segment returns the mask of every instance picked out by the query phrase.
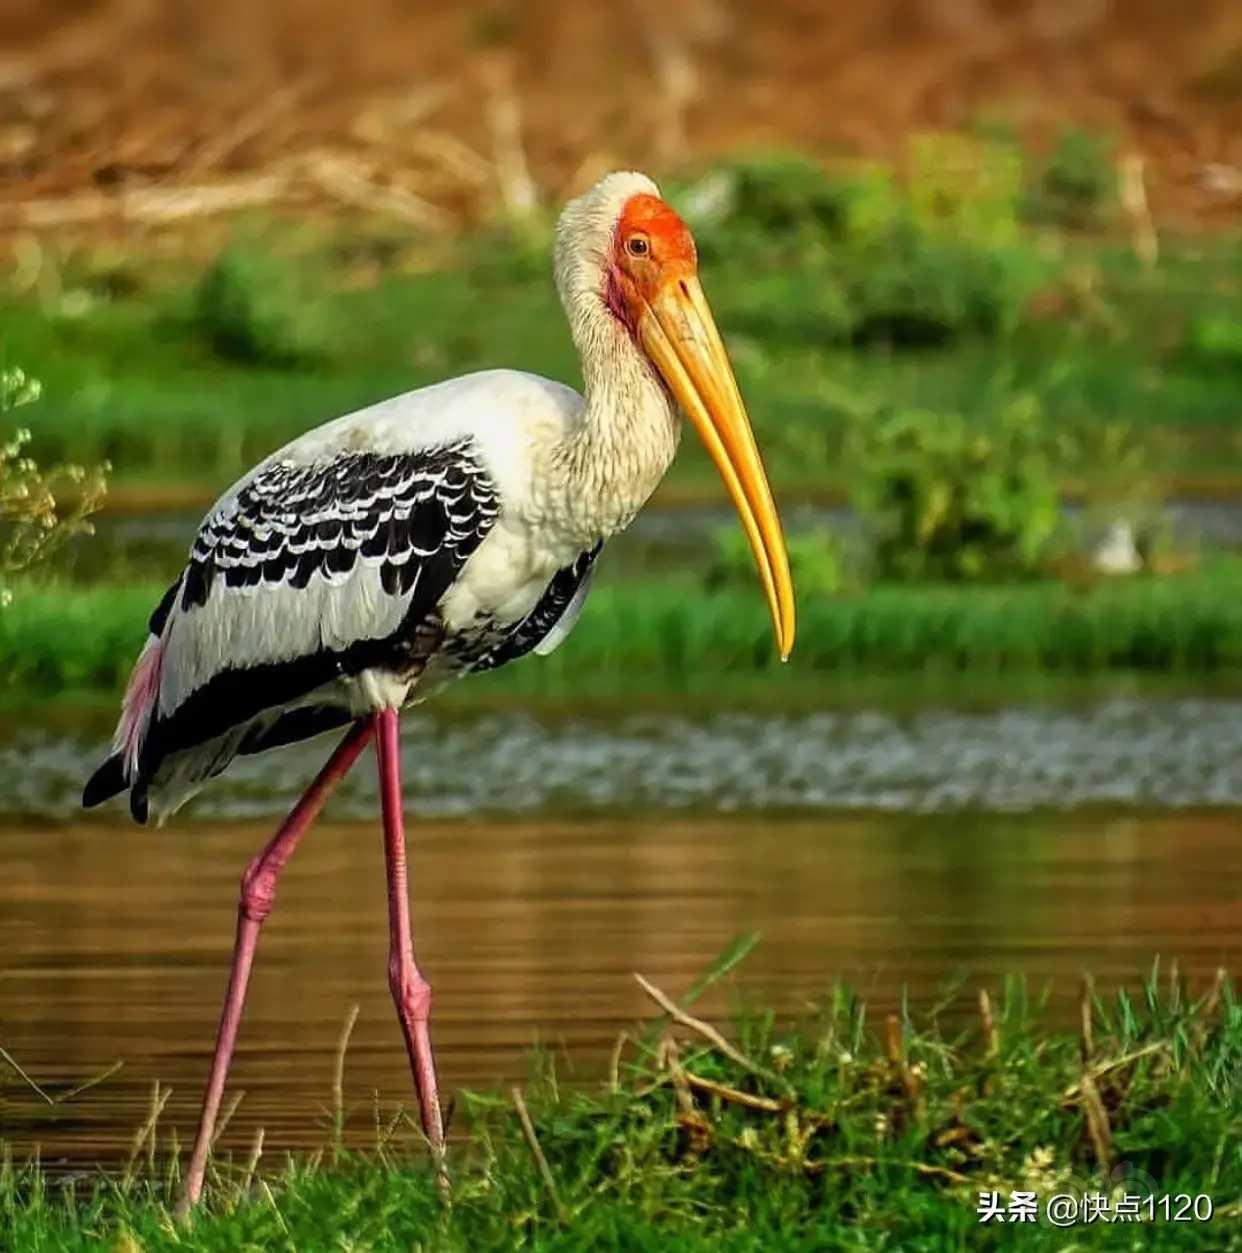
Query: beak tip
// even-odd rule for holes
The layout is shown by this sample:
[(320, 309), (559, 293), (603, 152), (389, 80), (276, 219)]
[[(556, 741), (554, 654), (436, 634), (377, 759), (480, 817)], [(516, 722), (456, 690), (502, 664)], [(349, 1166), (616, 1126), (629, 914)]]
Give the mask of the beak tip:
[[(782, 664), (788, 663), (794, 650), (796, 635), (792, 611), (788, 616), (783, 618), (778, 624), (776, 635), (777, 648)], [(792, 602), (792, 588), (790, 588), (790, 598)]]

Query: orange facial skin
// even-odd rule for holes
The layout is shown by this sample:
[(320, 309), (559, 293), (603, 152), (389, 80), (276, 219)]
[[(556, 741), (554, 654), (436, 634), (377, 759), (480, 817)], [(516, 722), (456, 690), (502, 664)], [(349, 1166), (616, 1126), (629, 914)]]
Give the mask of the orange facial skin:
[(691, 232), (679, 215), (664, 200), (649, 194), (640, 194), (630, 198), (623, 210), (615, 233), (606, 282), (605, 299), (610, 310), (634, 337), (643, 312), (664, 285), (697, 274), (697, 252)]
[(642, 193), (627, 200), (617, 225), (605, 272), (604, 299), (673, 401), (696, 429), (733, 500), (752, 551), (770, 609), (778, 651), (787, 660), (794, 643), (796, 610), (786, 548), (776, 507), (728, 355), (698, 278), (696, 249), (690, 231), (677, 213), (658, 197)]

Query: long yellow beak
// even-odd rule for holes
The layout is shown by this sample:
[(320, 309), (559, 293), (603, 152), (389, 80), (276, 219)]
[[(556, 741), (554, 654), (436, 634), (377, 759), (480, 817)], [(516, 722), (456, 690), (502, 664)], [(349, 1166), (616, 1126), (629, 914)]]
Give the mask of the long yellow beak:
[(783, 661), (789, 658), (795, 639), (795, 603), (782, 527), (734, 374), (698, 279), (692, 275), (668, 282), (641, 314), (638, 329), (643, 346), (702, 439), (733, 500), (753, 552), (772, 617), (777, 646)]

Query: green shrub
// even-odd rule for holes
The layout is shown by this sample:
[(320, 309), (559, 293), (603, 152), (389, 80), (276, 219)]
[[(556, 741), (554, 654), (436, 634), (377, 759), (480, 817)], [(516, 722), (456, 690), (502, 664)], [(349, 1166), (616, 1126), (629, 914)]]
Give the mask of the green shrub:
[(1242, 369), (1242, 318), (1227, 314), (1202, 315), (1192, 320), (1187, 328), (1184, 345), (1184, 354), (1192, 364), (1214, 368)]
[(911, 143), (908, 182), (904, 187), (891, 171), (874, 166), (833, 174), (807, 158), (782, 154), (750, 158), (715, 171), (677, 197), (696, 231), (702, 253), (714, 269), (739, 281), (726, 285), (723, 305), (730, 326), (771, 341), (910, 346), (945, 343), (969, 334), (999, 335), (1011, 330), (1050, 271), (1046, 257), (1024, 237), (1017, 215), (1022, 182), (1016, 156), (1007, 148), (943, 136), (925, 136)]
[(1028, 220), (1072, 230), (1099, 229), (1108, 225), (1116, 206), (1117, 186), (1113, 141), (1106, 136), (1076, 128), (1068, 128), (1062, 131), (1053, 149), (1037, 168), (1025, 197), (1024, 212)]
[(805, 244), (820, 232), (837, 238), (848, 230), (849, 202), (853, 192), (851, 181), (830, 178), (818, 162), (796, 153), (777, 152), (737, 161), (723, 171), (730, 183), (726, 221), (733, 232), (742, 232), (764, 238)]
[[(766, 605), (752, 569), (743, 571), (738, 553), (734, 585), (705, 590), (699, 577), (669, 576), (634, 583), (603, 580), (589, 598), (571, 640), (550, 656), (503, 668), (454, 689), (464, 701), (522, 693), (575, 701), (595, 693), (676, 692), (697, 687), (723, 692), (722, 684), (755, 676), (796, 686), (818, 683), (817, 675), (832, 673), (1084, 673), (1110, 671), (1236, 672), (1242, 664), (1242, 559), (1216, 556), (1180, 575), (1149, 575), (1071, 586), (1050, 580), (986, 584), (873, 584), (862, 594), (815, 594), (797, 570), (798, 641), (788, 666), (778, 661)], [(62, 582), (25, 585), (0, 620), (0, 703), (21, 704), (76, 690), (116, 691), (123, 684), (144, 636), (148, 616), (164, 590), (163, 584), (83, 587)]]
[(1034, 575), (1058, 524), (1058, 490), (1050, 443), (1034, 401), (1018, 400), (1001, 409), (992, 421), (982, 425), (969, 422), (962, 414), (909, 409), (856, 421), (848, 441), (855, 505), (874, 531), (876, 571), (886, 579), (992, 579)]
[(250, 365), (288, 367), (310, 364), (325, 357), (327, 337), (322, 306), (312, 297), (311, 284), (303, 280), (294, 264), (253, 244), (235, 244), (225, 249), (203, 274), (194, 291), (192, 301), (192, 319), (215, 352), (228, 359)]
[[(67, 537), (90, 527), (86, 520), (97, 507), (104, 493), (106, 465), (89, 471), (78, 465), (59, 465), (45, 471), (22, 452), (32, 436), (29, 430), (19, 428), (0, 444), (0, 609), (8, 604), (10, 597), (4, 578), (44, 558)], [(38, 400), (42, 386), (18, 368), (0, 370), (0, 417)], [(66, 490), (75, 499), (67, 508), (57, 497)], [(6, 438), (0, 429), (0, 442)]]
[[(794, 584), (799, 598), (831, 596), (842, 591), (848, 583), (846, 554), (841, 539), (824, 527), (788, 536), (786, 542)], [(739, 526), (731, 525), (717, 529), (713, 537), (713, 556), (705, 575), (705, 585), (709, 591), (725, 588), (749, 590), (758, 587), (755, 561), (745, 534)]]

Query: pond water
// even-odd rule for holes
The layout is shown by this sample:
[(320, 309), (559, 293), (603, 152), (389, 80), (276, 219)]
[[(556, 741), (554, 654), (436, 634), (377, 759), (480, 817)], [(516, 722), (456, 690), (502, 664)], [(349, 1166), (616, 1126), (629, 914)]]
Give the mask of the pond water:
[[(1098, 803), (1165, 807), (1242, 806), (1242, 699), (1148, 696), (1139, 694), (1066, 704), (1019, 704), (977, 708), (823, 708), (810, 712), (646, 712), (535, 717), (516, 709), (447, 713), (435, 704), (403, 716), (403, 772), (410, 811), (420, 816), (617, 812), (647, 809), (750, 811), (850, 810), (933, 811), (1065, 809)], [(55, 819), (75, 812), (83, 782), (106, 754), (108, 730), (92, 734), (6, 723), (0, 717), (0, 812)], [(208, 787), (192, 804), (193, 817), (278, 817), (322, 764), (334, 740), (330, 735), (276, 752), (234, 760), (225, 779)], [(341, 817), (368, 818), (377, 811), (373, 773), (359, 770), (346, 780), (335, 806)]]
[[(967, 977), (963, 1013), (978, 984), (996, 991), (1005, 973), (1025, 974), (1052, 993), (1048, 1013), (1069, 1016), (1084, 967), (1105, 987), (1135, 981), (1158, 953), (1201, 987), (1220, 964), (1237, 966), (1241, 922), (1236, 811), (1132, 812), (1097, 810), (1019, 815), (958, 814), (676, 815), (523, 820), (428, 820), (411, 826), (414, 915), (420, 959), (435, 988), (434, 1029), (447, 1090), (522, 1078), (535, 1043), (566, 1053), (570, 1075), (599, 1076), (618, 1030), (651, 1011), (630, 976), (638, 971), (677, 994), (738, 934), (757, 927), (764, 939), (736, 974), (740, 992), (793, 1014), (842, 977), (868, 998), (874, 1021), (897, 1005), (905, 987), (916, 1006), (930, 1003), (953, 975)], [(0, 827), (5, 883), (0, 923), (0, 1042), (46, 1087), (60, 1092), (122, 1058), (125, 1068), (99, 1087), (51, 1111), (1, 1067), (0, 1131), (20, 1155), (38, 1144), (48, 1164), (118, 1163), (145, 1114), (153, 1079), (174, 1089), (161, 1125), (191, 1137), (226, 971), (239, 871), (267, 833), (267, 825), (220, 820), (154, 831), (109, 822)], [(231, 1087), (247, 1096), (223, 1143), (242, 1150), (261, 1124), (269, 1153), (323, 1144), (335, 1039), (350, 1004), (362, 1006), (345, 1074), (352, 1141), (374, 1143), (373, 1092), (387, 1111), (410, 1096), (404, 1054), (387, 994), (382, 861), (377, 823), (329, 821), (313, 833), (291, 864), (263, 939)], [(723, 993), (703, 1003), (712, 1014), (728, 1007)]]

